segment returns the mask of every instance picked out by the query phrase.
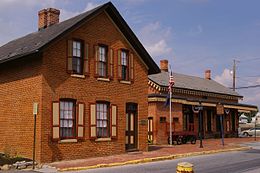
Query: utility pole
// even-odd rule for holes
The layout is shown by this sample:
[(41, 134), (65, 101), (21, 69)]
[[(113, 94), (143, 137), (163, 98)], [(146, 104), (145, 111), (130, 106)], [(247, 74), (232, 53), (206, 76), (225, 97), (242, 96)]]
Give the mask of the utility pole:
[(236, 83), (236, 69), (237, 63), (241, 62), (239, 61), (234, 59), (233, 62), (233, 91), (235, 91)]
[(235, 86), (236, 72), (236, 61), (234, 58), (233, 63), (233, 91), (235, 91)]

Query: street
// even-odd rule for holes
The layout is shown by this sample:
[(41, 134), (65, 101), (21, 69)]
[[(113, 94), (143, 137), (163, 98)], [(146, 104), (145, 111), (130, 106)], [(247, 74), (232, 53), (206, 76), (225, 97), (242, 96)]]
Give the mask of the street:
[[(251, 143), (247, 143), (243, 145), (252, 147), (252, 150), (221, 153), (209, 155), (205, 155), (186, 158), (178, 159), (163, 161), (154, 162), (142, 164), (130, 165), (107, 168), (92, 169), (90, 170), (77, 171), (79, 173), (131, 173), (135, 172), (146, 173), (169, 173), (176, 172), (176, 167), (179, 162), (189, 162), (193, 164), (195, 173), (260, 173), (260, 142), (253, 142)], [(16, 171), (19, 173), (23, 172), (24, 173), (33, 173), (33, 171)], [(53, 170), (47, 170), (47, 169), (42, 172), (53, 172)], [(67, 173), (72, 173), (76, 171), (73, 171), (72, 171)], [(14, 172), (12, 171), (6, 171), (9, 172)]]
[(176, 170), (177, 163), (182, 162), (189, 162), (194, 164), (194, 172), (197, 173), (256, 173), (260, 173), (260, 143), (249, 143), (246, 145), (254, 147), (253, 149), (246, 151), (232, 152), (222, 153), (211, 155), (198, 156), (194, 157), (164, 161), (148, 163), (144, 164), (130, 165), (118, 167), (104, 168), (82, 171), (78, 171), (81, 173), (129, 173), (137, 172), (148, 173), (164, 173), (175, 172)]

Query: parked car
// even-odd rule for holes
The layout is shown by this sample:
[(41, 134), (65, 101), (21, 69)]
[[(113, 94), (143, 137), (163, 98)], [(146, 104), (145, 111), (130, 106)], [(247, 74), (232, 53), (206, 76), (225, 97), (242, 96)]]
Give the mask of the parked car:
[(245, 130), (240, 133), (244, 136), (255, 136), (255, 130), (256, 132), (256, 136), (260, 136), (260, 128), (258, 127), (256, 128), (250, 128), (249, 130)]

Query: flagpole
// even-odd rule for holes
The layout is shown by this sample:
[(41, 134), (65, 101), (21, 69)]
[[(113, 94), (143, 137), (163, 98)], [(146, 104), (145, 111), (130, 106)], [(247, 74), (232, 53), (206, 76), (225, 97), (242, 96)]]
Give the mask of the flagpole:
[(172, 110), (171, 104), (172, 92), (170, 88), (170, 106), (169, 104), (170, 108), (170, 145), (172, 145), (172, 113), (171, 108)]
[[(170, 104), (169, 103), (170, 109), (169, 108), (170, 114), (170, 145), (172, 145), (172, 108), (171, 104), (172, 105), (171, 101), (172, 95), (172, 89), (171, 84), (169, 89), (170, 95)], [(171, 67), (169, 64), (170, 69), (169, 67), (170, 71), (169, 76), (169, 81), (171, 81)]]

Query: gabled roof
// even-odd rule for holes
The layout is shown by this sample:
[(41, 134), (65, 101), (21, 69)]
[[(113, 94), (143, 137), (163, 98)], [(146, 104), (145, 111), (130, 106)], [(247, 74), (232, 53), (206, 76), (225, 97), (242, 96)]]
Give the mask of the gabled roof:
[[(230, 95), (238, 97), (243, 97), (236, 92), (228, 88), (213, 80), (210, 80), (198, 77), (181, 74), (175, 73), (173, 73), (173, 77), (175, 82), (174, 87), (175, 88), (180, 88), (192, 90), (208, 92), (213, 93), (221, 94)], [(150, 75), (148, 76), (149, 80), (150, 80), (163, 87), (168, 87), (169, 79), (169, 73), (167, 72), (162, 71), (161, 73)]]
[(119, 13), (115, 7), (110, 1), (93, 9), (77, 16), (67, 20), (51, 26), (45, 29), (32, 33), (20, 38), (14, 40), (0, 47), (0, 64), (9, 61), (35, 53), (42, 51), (44, 48), (57, 39), (63, 36), (63, 35), (76, 29), (89, 19), (102, 11), (106, 11), (111, 18), (121, 31), (128, 40), (129, 42), (140, 56), (149, 69), (148, 74), (154, 74), (160, 72), (159, 68), (145, 49), (133, 32)]

